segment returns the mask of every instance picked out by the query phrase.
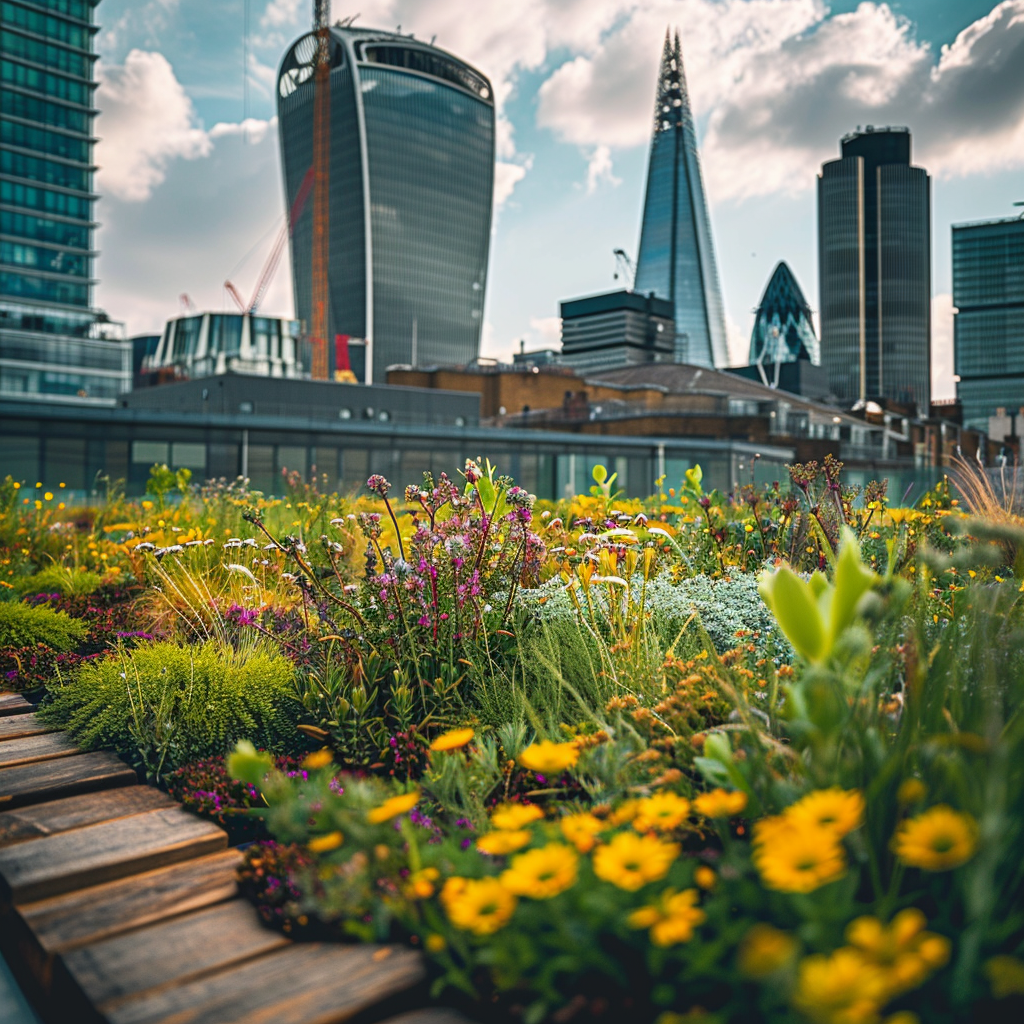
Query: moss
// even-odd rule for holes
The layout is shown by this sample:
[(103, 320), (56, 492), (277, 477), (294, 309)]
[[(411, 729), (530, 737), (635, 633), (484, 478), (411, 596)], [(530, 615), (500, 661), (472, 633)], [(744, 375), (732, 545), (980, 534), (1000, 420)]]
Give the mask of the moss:
[(16, 602), (0, 603), (0, 648), (27, 648), (41, 644), (59, 652), (71, 651), (86, 638), (88, 628), (86, 624), (60, 611), (56, 611), (44, 605), (32, 606)]

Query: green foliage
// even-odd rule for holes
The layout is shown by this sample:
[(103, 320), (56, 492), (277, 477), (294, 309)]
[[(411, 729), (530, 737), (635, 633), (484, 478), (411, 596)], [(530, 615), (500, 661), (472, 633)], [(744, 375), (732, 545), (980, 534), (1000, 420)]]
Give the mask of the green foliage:
[(163, 508), (166, 503), (167, 496), (172, 490), (176, 490), (183, 496), (188, 494), (192, 475), (191, 469), (185, 468), (179, 468), (176, 472), (171, 470), (166, 464), (154, 464), (150, 470), (150, 475), (146, 485), (146, 493), (152, 495), (157, 501), (159, 507)]
[(0, 648), (24, 648), (42, 644), (56, 651), (65, 652), (73, 650), (85, 639), (88, 631), (87, 625), (61, 611), (56, 611), (44, 605), (32, 606), (16, 602), (0, 603)]
[(42, 712), (47, 721), (68, 731), (85, 749), (112, 749), (155, 779), (194, 760), (226, 753), (239, 738), (249, 738), (272, 753), (290, 753), (302, 749), (305, 741), (295, 727), (303, 712), (293, 695), (292, 665), (280, 655), (261, 649), (242, 654), (213, 641), (193, 646), (159, 641), (128, 651), (121, 648), (105, 660), (83, 665), (72, 678), (54, 685)]
[(82, 567), (73, 567), (58, 563), (53, 563), (38, 572), (17, 582), (16, 589), (23, 595), (29, 595), (57, 593), (65, 597), (84, 597), (93, 593), (101, 586), (102, 578), (98, 573), (90, 571)]

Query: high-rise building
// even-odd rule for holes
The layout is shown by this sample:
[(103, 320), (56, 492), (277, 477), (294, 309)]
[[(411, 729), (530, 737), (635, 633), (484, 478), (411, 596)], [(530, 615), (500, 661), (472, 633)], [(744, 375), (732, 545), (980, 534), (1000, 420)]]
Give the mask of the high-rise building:
[(958, 376), (957, 392), (962, 408), (964, 426), (987, 429), (989, 419), (1001, 407), (1012, 415), (1024, 406), (1024, 218), (953, 225), (952, 240), (955, 372)]
[(784, 261), (780, 261), (775, 268), (756, 311), (750, 349), (750, 363), (767, 365), (808, 360), (817, 365), (820, 361), (819, 344), (814, 330), (811, 310), (791, 270)]
[(560, 304), (562, 349), (558, 362), (579, 372), (620, 368), (641, 363), (673, 362), (675, 353), (673, 307), (668, 300), (624, 290), (565, 301)]
[[(353, 371), (360, 380), (381, 380), (390, 364), (465, 364), (479, 356), (492, 214), (495, 147), (494, 97), (489, 79), (463, 61), (427, 43), (397, 33), (336, 26), (331, 29), (328, 308), (328, 351), (335, 369), (343, 348), (332, 343), (338, 338), (367, 340), (366, 349), (350, 348)], [(296, 314), (309, 327), (311, 317), (313, 202), (300, 202), (313, 157), (315, 35), (305, 35), (289, 48), (278, 74), (278, 101), (281, 147), (287, 201), (295, 219), (291, 247)]]
[(824, 163), (818, 182), (818, 210), (821, 355), (833, 394), (846, 403), (869, 399), (885, 399), (915, 406), (920, 414), (928, 413), (930, 397), (930, 178), (924, 169), (911, 166), (911, 137), (908, 128), (868, 128), (842, 138), (840, 159)]
[(709, 367), (727, 365), (728, 359), (725, 320), (706, 198), (701, 174), (695, 129), (688, 94), (678, 32), (673, 39), (667, 33), (659, 73), (653, 131), (635, 285), (637, 293), (652, 293), (673, 303), (676, 335), (675, 361)]
[(0, 397), (111, 405), (131, 383), (131, 350), (120, 327), (92, 308), (94, 203), (93, 182), (93, 65), (94, 9), (99, 0), (3, 0), (0, 39), (0, 331)]

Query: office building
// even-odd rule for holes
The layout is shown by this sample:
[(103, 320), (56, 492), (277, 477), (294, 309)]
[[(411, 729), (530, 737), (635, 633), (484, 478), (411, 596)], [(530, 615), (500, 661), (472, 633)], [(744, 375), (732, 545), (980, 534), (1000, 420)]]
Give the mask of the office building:
[[(328, 308), (328, 348), (334, 370), (335, 338), (366, 339), (366, 350), (350, 350), (351, 369), (361, 381), (382, 380), (389, 364), (466, 363), (479, 356), (492, 212), (495, 148), (494, 94), (487, 78), (458, 58), (415, 38), (390, 32), (336, 26), (331, 29)], [(308, 326), (311, 318), (313, 202), (298, 203), (313, 158), (315, 36), (307, 34), (291, 46), (280, 67), (278, 85), (281, 150), (288, 207), (296, 213), (290, 248), (297, 318)]]
[(750, 347), (750, 364), (774, 367), (779, 364), (806, 360), (818, 365), (820, 359), (818, 340), (814, 330), (811, 310), (791, 270), (783, 260), (775, 267), (756, 312)]
[(634, 287), (639, 294), (652, 293), (673, 303), (675, 328), (675, 361), (706, 367), (725, 366), (728, 360), (725, 320), (706, 198), (701, 174), (695, 129), (688, 94), (678, 33), (672, 40), (667, 34), (660, 67), (637, 269)]
[(824, 163), (818, 182), (818, 206), (821, 360), (828, 373), (830, 388), (843, 403), (882, 399), (916, 408), (920, 415), (928, 414), (930, 395), (930, 179), (925, 170), (911, 165), (911, 137), (908, 128), (868, 128), (842, 138), (840, 159)]
[(94, 9), (99, 0), (4, 0), (0, 38), (0, 347), (0, 394), (4, 399), (29, 397), (45, 401), (111, 405), (131, 384), (131, 350), (120, 327), (92, 308), (94, 203), (93, 167)]
[(952, 238), (955, 372), (958, 376), (957, 393), (961, 405), (964, 425), (984, 429), (999, 407), (1015, 416), (1024, 405), (1024, 218), (953, 225)]
[(562, 350), (557, 363), (582, 373), (592, 370), (622, 367), (638, 363), (673, 362), (675, 357), (673, 307), (669, 300), (624, 290), (560, 302)]

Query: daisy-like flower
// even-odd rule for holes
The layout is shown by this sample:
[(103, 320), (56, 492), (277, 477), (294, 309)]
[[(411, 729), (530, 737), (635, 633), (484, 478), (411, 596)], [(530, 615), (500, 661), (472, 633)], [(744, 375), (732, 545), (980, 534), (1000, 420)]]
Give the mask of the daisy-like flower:
[(593, 856), (593, 868), (597, 877), (627, 891), (636, 891), (647, 884), (664, 878), (681, 850), (678, 844), (665, 842), (650, 834), (639, 836), (629, 831), (617, 835), (606, 845), (599, 847)]
[(863, 823), (864, 801), (862, 794), (857, 790), (843, 790), (837, 786), (827, 789), (812, 791), (786, 809), (785, 815), (796, 823), (813, 825), (828, 830), (841, 837), (858, 828)]
[(919, 986), (936, 970), (948, 963), (952, 945), (946, 937), (924, 930), (927, 922), (923, 913), (917, 908), (906, 908), (895, 915), (888, 926), (876, 917), (864, 916), (856, 919), (847, 926), (846, 935), (848, 942), (874, 963), (885, 968), (890, 998)]
[(797, 942), (792, 936), (768, 924), (759, 923), (752, 926), (741, 941), (738, 951), (738, 965), (742, 973), (751, 978), (765, 978), (786, 965), (797, 952)]
[(974, 855), (977, 845), (977, 824), (970, 815), (956, 811), (947, 805), (936, 805), (919, 815), (902, 823), (897, 831), (893, 844), (897, 856), (907, 865), (930, 871), (940, 871), (953, 869), (967, 862)]
[(539, 773), (555, 775), (575, 765), (579, 757), (579, 749), (573, 742), (555, 743), (546, 740), (531, 745), (522, 751), (518, 761), (524, 768)]
[(680, 892), (670, 889), (666, 890), (656, 903), (642, 907), (631, 913), (627, 919), (629, 926), (636, 929), (648, 929), (653, 945), (665, 947), (689, 941), (693, 936), (694, 928), (705, 921), (707, 915), (697, 906), (698, 892), (691, 888)]
[(448, 731), (436, 737), (430, 744), (430, 750), (440, 752), (455, 750), (463, 747), (473, 740), (475, 733), (472, 728), (466, 728)]
[(531, 834), (528, 830), (498, 830), (483, 835), (477, 840), (476, 847), (480, 852), (491, 855), (505, 855), (520, 850), (530, 842)]
[(845, 854), (836, 834), (829, 830), (795, 822), (783, 816), (761, 820), (755, 824), (753, 861), (766, 887), (780, 891), (808, 893), (843, 876), (846, 869)]
[(730, 818), (742, 813), (747, 804), (747, 795), (741, 791), (729, 791), (719, 788), (699, 795), (693, 801), (694, 808), (697, 812), (707, 818)]
[(576, 884), (578, 870), (578, 853), (572, 848), (560, 843), (550, 843), (541, 848), (530, 850), (513, 858), (509, 868), (502, 873), (501, 882), (504, 887), (519, 896), (535, 899), (550, 899)]
[(605, 823), (590, 813), (581, 812), (563, 817), (559, 823), (563, 836), (576, 847), (580, 853), (589, 853), (597, 843), (597, 835), (607, 827)]
[(370, 810), (367, 814), (367, 819), (370, 824), (380, 824), (409, 811), (418, 803), (420, 796), (419, 790), (414, 790), (408, 793), (392, 797), (379, 806)]
[(804, 958), (799, 965), (797, 989), (792, 999), (797, 1008), (813, 1021), (828, 1024), (840, 1022), (864, 1022), (877, 1020), (878, 1011), (888, 998), (888, 988), (885, 973), (880, 967), (871, 963), (860, 951), (850, 947), (842, 947), (830, 955), (814, 955)]
[(440, 876), (438, 869), (433, 867), (428, 867), (409, 875), (403, 890), (406, 897), (410, 899), (426, 899), (434, 895), (436, 884)]
[(543, 818), (543, 812), (540, 807), (533, 805), (505, 803), (498, 806), (491, 815), (491, 824), (495, 829), (504, 830), (519, 830), (536, 820)]
[(451, 878), (446, 885), (441, 899), (451, 922), (455, 927), (481, 936), (495, 933), (507, 924), (515, 910), (518, 898), (496, 878), (487, 877), (479, 879)]
[(632, 822), (634, 828), (638, 831), (669, 831), (678, 827), (689, 816), (691, 804), (688, 800), (671, 792), (659, 792), (647, 798), (640, 800), (637, 806), (637, 812)]

